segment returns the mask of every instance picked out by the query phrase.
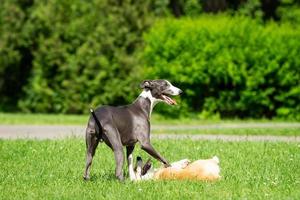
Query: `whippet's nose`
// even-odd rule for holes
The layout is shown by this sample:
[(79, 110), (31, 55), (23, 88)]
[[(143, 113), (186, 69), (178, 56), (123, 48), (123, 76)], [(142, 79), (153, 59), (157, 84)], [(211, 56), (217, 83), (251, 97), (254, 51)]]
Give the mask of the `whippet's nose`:
[(183, 92), (180, 88), (179, 90), (179, 94), (182, 94)]

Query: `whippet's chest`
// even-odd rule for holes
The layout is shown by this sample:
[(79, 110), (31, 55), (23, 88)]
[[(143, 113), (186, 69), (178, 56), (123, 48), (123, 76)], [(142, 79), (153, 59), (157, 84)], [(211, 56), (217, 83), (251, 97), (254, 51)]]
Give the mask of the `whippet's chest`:
[(119, 133), (121, 137), (122, 144), (125, 145), (132, 145), (136, 143), (141, 136), (142, 135), (149, 135), (149, 130), (150, 130), (148, 122), (145, 120), (135, 120), (128, 122), (126, 125), (124, 124), (118, 128)]
[(142, 116), (138, 115), (135, 115), (129, 111), (125, 110), (120, 111), (113, 114), (113, 122), (118, 130), (123, 145), (131, 145), (135, 144), (138, 140), (138, 139), (141, 134), (147, 134), (147, 136), (150, 129), (149, 128), (149, 121)]

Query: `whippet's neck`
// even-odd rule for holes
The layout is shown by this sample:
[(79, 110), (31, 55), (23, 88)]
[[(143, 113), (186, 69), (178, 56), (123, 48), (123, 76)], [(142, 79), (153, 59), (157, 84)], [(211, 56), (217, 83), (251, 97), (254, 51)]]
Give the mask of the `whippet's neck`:
[(146, 91), (147, 90), (143, 90), (143, 91), (135, 101), (133, 104), (134, 105), (142, 109), (146, 114), (149, 119), (150, 119), (153, 108), (158, 102), (158, 99), (154, 98), (151, 93), (150, 90)]

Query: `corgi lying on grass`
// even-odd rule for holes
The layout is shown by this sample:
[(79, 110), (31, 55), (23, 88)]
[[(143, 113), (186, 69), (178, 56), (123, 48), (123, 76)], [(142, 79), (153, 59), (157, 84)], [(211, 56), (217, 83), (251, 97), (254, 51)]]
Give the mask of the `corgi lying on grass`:
[[(145, 180), (192, 180), (211, 181), (218, 180), (222, 177), (220, 175), (219, 158), (216, 156), (212, 157), (214, 158), (202, 160), (197, 160), (193, 162), (187, 159), (180, 160), (171, 164), (171, 167), (165, 168), (153, 169), (150, 159), (144, 164), (141, 158), (137, 156), (137, 161), (136, 165), (135, 174), (132, 173), (129, 178), (134, 181)], [(133, 171), (135, 169), (128, 169)]]

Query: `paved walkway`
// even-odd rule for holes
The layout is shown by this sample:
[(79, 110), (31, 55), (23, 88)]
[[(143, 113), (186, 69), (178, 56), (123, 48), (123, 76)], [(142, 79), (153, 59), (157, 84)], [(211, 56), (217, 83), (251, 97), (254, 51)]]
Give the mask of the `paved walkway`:
[[(36, 139), (55, 139), (75, 136), (78, 137), (84, 137), (85, 131), (85, 126), (63, 125), (0, 125), (0, 138), (7, 139), (29, 138)], [(300, 136), (270, 136), (266, 135), (252, 136), (222, 135), (214, 135), (192, 134), (188, 135), (184, 134), (152, 134), (152, 138), (163, 139), (181, 139), (204, 140), (212, 140), (235, 141), (275, 141), (296, 142), (300, 142)], [(299, 128), (300, 132), (300, 123), (241, 123), (235, 124), (222, 124), (200, 125), (156, 125), (152, 127), (152, 130), (194, 130), (217, 129), (254, 128)]]
[(259, 122), (261, 123), (255, 122), (249, 122), (245, 123), (223, 123), (217, 124), (197, 125), (173, 125), (175, 126), (169, 125), (156, 125), (151, 129), (158, 129), (177, 130), (193, 130), (222, 129), (232, 129), (251, 128), (300, 128), (300, 123), (296, 122), (290, 122), (292, 123), (284, 122)]
[(188, 135), (184, 134), (153, 134), (152, 138), (163, 139), (173, 139), (177, 140), (181, 139), (202, 140), (211, 140), (232, 141), (236, 142), (241, 141), (254, 141), (252, 142), (258, 141), (262, 141), (275, 142), (279, 141), (284, 142), (300, 142), (300, 136), (281, 136), (261, 135), (224, 135), (220, 134), (220, 135), (200, 134), (192, 134)]

